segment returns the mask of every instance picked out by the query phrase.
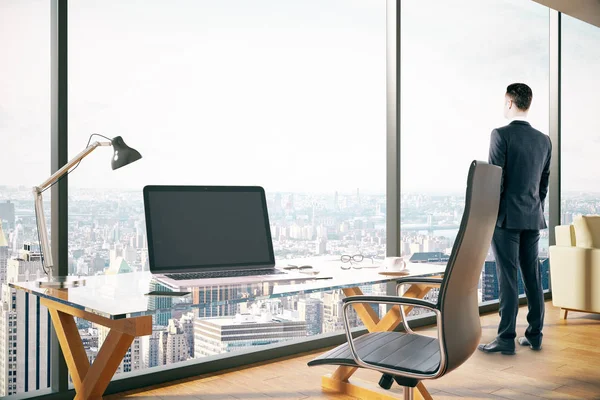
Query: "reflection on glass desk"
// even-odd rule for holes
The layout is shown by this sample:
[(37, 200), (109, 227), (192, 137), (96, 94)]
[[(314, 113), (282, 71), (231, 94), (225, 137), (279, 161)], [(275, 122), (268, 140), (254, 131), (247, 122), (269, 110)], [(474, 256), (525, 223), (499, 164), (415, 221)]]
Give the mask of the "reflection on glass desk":
[[(176, 310), (184, 311), (220, 305), (313, 293), (396, 281), (400, 277), (380, 274), (385, 267), (342, 270), (337, 264), (321, 268), (322, 274), (308, 275), (304, 281), (278, 282), (244, 283), (242, 277), (239, 284), (215, 285), (187, 289), (190, 295), (172, 297), (172, 306), (167, 309), (156, 309), (151, 306), (150, 296), (145, 295), (151, 290), (153, 279), (151, 272), (136, 272), (113, 275), (91, 276), (86, 278), (86, 286), (66, 289), (38, 288), (35, 281), (27, 282), (9, 283), (11, 287), (76, 308), (111, 319), (119, 319), (156, 314), (160, 312)], [(446, 265), (418, 264), (409, 263), (407, 267), (409, 272), (404, 276), (427, 276), (443, 274)], [(203, 303), (201, 293), (215, 290), (227, 291), (228, 295), (223, 299)], [(319, 279), (319, 275), (330, 277), (329, 279)]]

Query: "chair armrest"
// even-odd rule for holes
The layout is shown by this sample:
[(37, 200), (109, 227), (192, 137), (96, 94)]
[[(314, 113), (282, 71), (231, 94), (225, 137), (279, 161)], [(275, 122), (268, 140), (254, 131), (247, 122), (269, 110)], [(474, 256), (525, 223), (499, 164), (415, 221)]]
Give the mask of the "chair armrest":
[(428, 286), (437, 285), (441, 286), (442, 282), (443, 282), (443, 278), (439, 278), (417, 277), (406, 277), (400, 279), (396, 281), (397, 285), (396, 286), (396, 293), (400, 296), (399, 292), (401, 287), (407, 284), (427, 284)]
[(443, 278), (424, 277), (420, 277), (416, 276), (412, 277), (408, 276), (410, 277), (405, 277), (401, 278), (396, 281), (398, 285), (400, 285), (410, 283), (419, 283), (436, 284), (440, 284), (443, 282)]
[(360, 295), (358, 296), (352, 296), (342, 299), (342, 302), (346, 304), (359, 303), (393, 304), (396, 305), (406, 305), (416, 307), (421, 307), (429, 309), (436, 311), (438, 309), (436, 304), (420, 299), (407, 297), (385, 296), (376, 296)]
[[(364, 368), (374, 369), (385, 374), (398, 375), (398, 371), (396, 371), (373, 364), (368, 363), (361, 359), (356, 350), (350, 326), (347, 312), (347, 308), (356, 303), (370, 303), (383, 304), (406, 305), (416, 307), (423, 307), (434, 311), (437, 316), (438, 335), (441, 335), (441, 312), (436, 304), (416, 298), (389, 296), (370, 296), (361, 295), (357, 296), (352, 296), (342, 299), (343, 305), (342, 309), (345, 329), (349, 347), (352, 355), (356, 363), (360, 366)], [(443, 343), (439, 339), (440, 349), (440, 353), (442, 356), (442, 361), (438, 370), (432, 374), (423, 374), (408, 372), (403, 372), (402, 376), (419, 379), (428, 378), (436, 378), (442, 375), (443, 371), (442, 364), (445, 363)]]

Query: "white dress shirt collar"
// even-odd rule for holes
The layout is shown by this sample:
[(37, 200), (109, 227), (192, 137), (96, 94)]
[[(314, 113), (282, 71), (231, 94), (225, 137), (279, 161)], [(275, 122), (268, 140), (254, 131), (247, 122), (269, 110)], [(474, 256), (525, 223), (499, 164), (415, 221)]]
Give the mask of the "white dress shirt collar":
[(528, 122), (528, 120), (526, 116), (516, 116), (512, 118), (511, 117), (510, 122), (517, 121), (521, 121)]

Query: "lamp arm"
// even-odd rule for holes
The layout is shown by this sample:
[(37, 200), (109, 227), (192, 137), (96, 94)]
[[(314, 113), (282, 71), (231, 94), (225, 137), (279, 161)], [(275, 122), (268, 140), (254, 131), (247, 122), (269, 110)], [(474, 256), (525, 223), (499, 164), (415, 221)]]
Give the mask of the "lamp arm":
[(40, 185), (35, 188), (39, 191), (42, 191), (50, 185), (54, 183), (67, 172), (77, 163), (79, 162), (88, 155), (99, 146), (110, 146), (113, 144), (110, 142), (94, 142), (78, 154), (66, 164), (58, 170), (45, 181)]
[(37, 223), (37, 227), (40, 239), (40, 244), (43, 257), (43, 266), (49, 270), (50, 279), (52, 277), (52, 272), (53, 262), (51, 250), (48, 238), (48, 234), (43, 207), (43, 201), (42, 194), (45, 189), (57, 181), (75, 165), (88, 155), (95, 149), (100, 146), (111, 146), (112, 142), (94, 142), (78, 154), (71, 160), (53, 174), (39, 186), (34, 187), (33, 191), (35, 199), (35, 210)]

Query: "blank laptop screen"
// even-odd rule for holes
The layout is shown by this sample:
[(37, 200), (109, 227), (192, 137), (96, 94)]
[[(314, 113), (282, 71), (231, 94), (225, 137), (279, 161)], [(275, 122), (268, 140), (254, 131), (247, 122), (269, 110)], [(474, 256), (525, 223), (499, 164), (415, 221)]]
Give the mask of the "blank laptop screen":
[(259, 187), (198, 187), (148, 186), (144, 189), (144, 199), (150, 268), (152, 272), (178, 272), (217, 268), (248, 266), (274, 266), (274, 259), (264, 190)]

